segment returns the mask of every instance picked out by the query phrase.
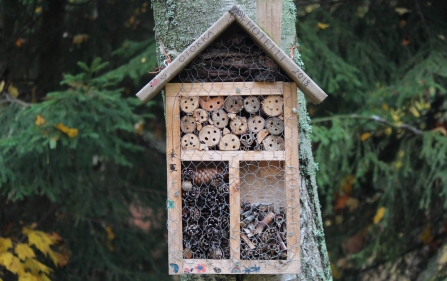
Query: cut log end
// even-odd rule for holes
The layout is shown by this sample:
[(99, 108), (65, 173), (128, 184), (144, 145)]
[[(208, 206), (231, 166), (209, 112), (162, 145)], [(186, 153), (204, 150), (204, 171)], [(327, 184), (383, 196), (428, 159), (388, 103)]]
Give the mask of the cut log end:
[(284, 121), (277, 117), (272, 117), (274, 118), (270, 118), (266, 121), (265, 126), (268, 131), (271, 135), (279, 135), (283, 133), (284, 131)]
[(199, 101), (201, 108), (209, 112), (211, 112), (219, 109), (222, 108), (222, 107), (224, 103), (224, 99), (221, 97), (211, 97), (213, 98), (207, 97), (201, 97)]
[(259, 112), (261, 105), (260, 100), (256, 97), (248, 97), (244, 99), (244, 108), (246, 112), (253, 114)]
[(264, 149), (267, 151), (282, 151), (285, 149), (285, 145), (284, 140), (282, 137), (270, 135), (263, 140)]
[(219, 128), (223, 128), (227, 126), (229, 121), (229, 117), (228, 116), (224, 110), (220, 109), (213, 112), (211, 119), (212, 119), (214, 126), (218, 127)]
[(230, 128), (233, 134), (239, 135), (244, 134), (247, 130), (248, 129), (247, 120), (245, 117), (241, 117), (239, 116), (230, 121)]
[(195, 135), (190, 133), (185, 135), (184, 135), (181, 140), (181, 145), (183, 150), (199, 150), (200, 146), (199, 138)]
[(182, 111), (188, 114), (192, 113), (197, 109), (199, 105), (199, 101), (197, 97), (182, 97), (180, 100), (180, 106)]
[(243, 109), (244, 105), (244, 101), (242, 97), (240, 96), (229, 96), (225, 101), (224, 106), (225, 110), (229, 113), (238, 113)]
[(221, 131), (217, 128), (213, 126), (209, 125), (202, 127), (202, 129), (199, 133), (199, 138), (200, 142), (205, 144), (208, 147), (212, 147), (220, 143), (221, 137)]
[(235, 135), (231, 134), (226, 134), (222, 139), (219, 144), (219, 149), (225, 151), (230, 151), (239, 150), (240, 146), (240, 142), (239, 138)]
[(185, 133), (191, 133), (195, 131), (197, 126), (196, 125), (195, 117), (188, 115), (182, 117), (180, 123), (181, 131)]
[(262, 113), (268, 116), (278, 116), (282, 114), (283, 112), (283, 98), (279, 96), (268, 96), (262, 103), (262, 110), (261, 108)]
[(257, 133), (259, 132), (264, 128), (265, 124), (265, 120), (263, 117), (259, 116), (253, 116), (249, 118), (248, 123), (248, 128), (250, 132)]

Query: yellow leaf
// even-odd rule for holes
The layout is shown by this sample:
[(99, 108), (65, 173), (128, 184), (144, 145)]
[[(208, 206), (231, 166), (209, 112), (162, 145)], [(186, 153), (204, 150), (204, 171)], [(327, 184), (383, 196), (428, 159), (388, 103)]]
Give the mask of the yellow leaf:
[(18, 280), (19, 281), (39, 281), (39, 279), (35, 276), (28, 272), (24, 272), (20, 274), (19, 273)]
[(350, 212), (351, 212), (358, 208), (358, 207), (360, 203), (361, 202), (357, 199), (352, 197), (350, 197), (347, 202), (346, 204), (348, 207)]
[(401, 158), (405, 155), (405, 153), (402, 149), (400, 152), (399, 150), (398, 157)]
[(62, 123), (58, 123), (56, 126), (56, 128), (65, 133), (69, 133), (68, 132), (70, 128), (66, 126)]
[(50, 250), (48, 253), (54, 264), (59, 267), (63, 267), (67, 264), (69, 260), (69, 256), (68, 253), (60, 253)]
[(13, 273), (17, 274), (23, 267), (23, 266), (20, 262), (19, 258), (15, 257), (12, 253), (8, 252), (7, 252), (0, 255), (0, 264), (2, 265), (8, 270)]
[(35, 13), (40, 13), (42, 11), (42, 7), (38, 7), (35, 9)]
[(325, 24), (320, 22), (319, 21), (317, 25), (318, 27), (318, 28), (323, 30), (328, 28), (330, 25), (329, 24)]
[(337, 267), (332, 263), (330, 263), (330, 265), (332, 273), (334, 279), (341, 279), (342, 276)]
[(341, 183), (340, 188), (345, 194), (349, 194), (349, 196), (352, 192), (352, 187), (355, 181), (355, 179), (354, 175), (351, 174), (344, 178), (342, 184)]
[(11, 84), (8, 88), (8, 91), (11, 96), (15, 98), (17, 98), (19, 94), (18, 89)]
[(402, 162), (399, 160), (400, 161), (396, 161), (394, 165), (394, 166), (396, 170), (400, 168), (402, 166)]
[(399, 15), (402, 15), (406, 13), (410, 13), (412, 11), (406, 8), (400, 7), (396, 7), (395, 10)]
[(374, 224), (376, 224), (380, 222), (384, 216), (385, 212), (385, 207), (381, 207), (377, 210), (376, 214), (373, 219)]
[(383, 103), (382, 106), (383, 109), (387, 111), (389, 110), (389, 108), (387, 104), (385, 103)]
[(36, 118), (35, 124), (38, 126), (42, 125), (45, 121), (45, 120), (41, 115), (37, 115)]
[(368, 139), (371, 135), (371, 133), (367, 132), (365, 134), (364, 132), (361, 136), (361, 140), (364, 141)]
[(2, 81), (0, 83), (0, 92), (2, 92), (4, 87), (5, 83), (6, 82)]
[(88, 40), (89, 36), (88, 34), (80, 34), (73, 36), (73, 44), (75, 44), (79, 45)]
[(31, 258), (35, 257), (35, 254), (32, 248), (31, 248), (26, 244), (22, 243), (18, 243), (15, 248), (15, 252), (17, 255), (21, 260), (25, 260), (27, 258)]
[(428, 223), (426, 227), (420, 235), (420, 241), (424, 243), (426, 245), (432, 242), (433, 238), (432, 234), (431, 233), (431, 225), (429, 224)]
[(35, 230), (31, 230), (28, 234), (28, 238), (29, 244), (34, 245), (35, 245), (37, 249), (39, 249), (42, 253), (47, 254), (51, 251), (50, 247), (53, 243), (52, 239), (49, 236), (49, 235), (44, 232)]
[(113, 240), (115, 237), (115, 235), (111, 226), (107, 226), (105, 229), (107, 234), (107, 238), (110, 240)]
[(431, 132), (439, 132), (445, 136), (447, 136), (447, 130), (443, 127), (438, 127), (436, 128), (431, 130)]
[(142, 121), (140, 121), (136, 123), (135, 122), (134, 127), (138, 135), (142, 135), (144, 124), (144, 122)]
[(78, 134), (78, 129), (74, 128), (70, 128), (67, 133), (67, 135), (71, 138), (75, 138)]
[(4, 238), (0, 237), (0, 254), (4, 252), (5, 252), (12, 247), (12, 242), (10, 238)]
[(40, 273), (41, 272), (48, 274), (51, 273), (52, 269), (49, 268), (49, 267), (42, 263), (34, 259), (30, 258), (27, 258), (25, 262), (25, 266), (30, 270), (32, 274), (36, 275)]
[(416, 108), (417, 107), (413, 106), (409, 108), (410, 111), (414, 116), (418, 118), (420, 117), (420, 113), (419, 112)]

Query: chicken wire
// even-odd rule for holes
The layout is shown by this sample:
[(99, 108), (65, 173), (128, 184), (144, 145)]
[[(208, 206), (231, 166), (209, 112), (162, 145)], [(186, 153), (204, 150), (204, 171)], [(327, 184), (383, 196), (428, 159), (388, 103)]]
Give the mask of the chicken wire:
[[(283, 95), (284, 87), (291, 87), (288, 79), (277, 64), (252, 40), (243, 33), (227, 32), (208, 47), (177, 75), (173, 82), (181, 82), (180, 92), (176, 93), (175, 111), (179, 113), (173, 118), (179, 123), (178, 130), (172, 134), (180, 138), (172, 140), (170, 157), (177, 157), (175, 151), (180, 151), (181, 159), (180, 168), (170, 165), (170, 171), (179, 173), (181, 185), (181, 210), (173, 209), (181, 214), (181, 253), (174, 251), (169, 254), (183, 259), (183, 273), (202, 273), (208, 268), (207, 273), (222, 273), (222, 264), (215, 260), (227, 260), (232, 273), (262, 273), (261, 264), (283, 269), (293, 260), (299, 260), (299, 240), (288, 237), (299, 235), (298, 164), (290, 161), (292, 155), (286, 155), (292, 145), (296, 146), (287, 130), (297, 130), (287, 118), (296, 118), (285, 115), (285, 107), (295, 107), (292, 97)], [(235, 92), (229, 92), (227, 85), (233, 82), (243, 82), (241, 87), (235, 87)], [(267, 88), (258, 89), (250, 82), (271, 82)], [(189, 91), (191, 83), (201, 86), (200, 91)], [(242, 266), (241, 261), (252, 261), (251, 266)], [(232, 188), (239, 192), (237, 196), (231, 193)], [(170, 189), (176, 189), (176, 185), (172, 184)]]

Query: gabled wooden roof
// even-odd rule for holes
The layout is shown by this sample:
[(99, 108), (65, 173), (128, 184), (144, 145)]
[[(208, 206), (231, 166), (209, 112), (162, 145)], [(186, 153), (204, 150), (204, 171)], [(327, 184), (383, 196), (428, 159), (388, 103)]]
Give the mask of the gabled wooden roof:
[(145, 104), (163, 89), (162, 88), (184, 68), (210, 44), (230, 26), (233, 22), (237, 22), (248, 34), (279, 66), (289, 77), (292, 80), (297, 83), (298, 88), (315, 104), (321, 103), (327, 96), (325, 92), (272, 40), (268, 35), (264, 33), (260, 27), (242, 11), (235, 6), (227, 12), (218, 20), (196, 40), (190, 45), (171, 63), (165, 68), (145, 86), (137, 93), (137, 97)]

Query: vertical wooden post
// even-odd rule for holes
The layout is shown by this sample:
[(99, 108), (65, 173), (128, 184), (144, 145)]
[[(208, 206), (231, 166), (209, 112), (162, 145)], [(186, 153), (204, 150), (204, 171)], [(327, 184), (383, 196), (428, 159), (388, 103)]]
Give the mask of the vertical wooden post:
[(281, 40), (282, 11), (282, 0), (257, 0), (256, 22), (267, 34), (271, 38), (272, 38), (277, 45), (280, 46)]
[(182, 212), (181, 187), (181, 165), (180, 156), (181, 152), (180, 147), (180, 110), (179, 97), (171, 96), (166, 96), (166, 126), (168, 129), (166, 130), (167, 148), (167, 180), (168, 192), (167, 196), (168, 226), (168, 232), (170, 232), (168, 238), (168, 247), (169, 263), (178, 266), (178, 268), (183, 268), (182, 260), (183, 256), (182, 231), (182, 220), (181, 216)]
[(230, 249), (231, 253), (230, 254), (231, 260), (235, 262), (239, 262), (240, 258), (240, 194), (240, 180), (239, 163), (240, 159), (234, 157), (229, 163), (229, 172), (230, 178), (229, 180), (230, 190)]

